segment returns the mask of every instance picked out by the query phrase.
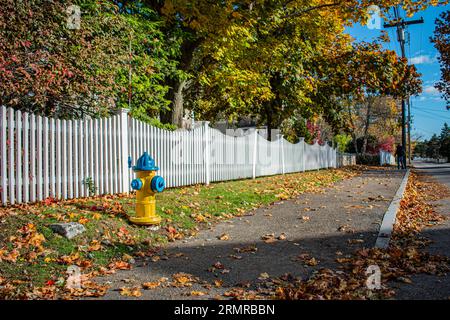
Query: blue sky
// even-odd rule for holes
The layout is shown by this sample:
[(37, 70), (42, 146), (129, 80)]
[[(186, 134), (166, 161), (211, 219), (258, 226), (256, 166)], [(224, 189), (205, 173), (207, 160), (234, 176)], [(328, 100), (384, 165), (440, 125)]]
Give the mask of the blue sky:
[[(440, 6), (438, 7), (431, 7), (424, 11), (417, 13), (414, 17), (406, 18), (407, 20), (424, 18), (425, 22), (424, 24), (411, 25), (407, 27), (410, 41), (406, 45), (406, 53), (410, 63), (414, 63), (419, 71), (422, 75), (423, 85), (423, 92), (420, 96), (411, 98), (412, 104), (411, 114), (413, 118), (412, 131), (412, 137), (426, 139), (430, 138), (434, 133), (439, 134), (445, 121), (450, 125), (450, 111), (446, 111), (446, 104), (439, 93), (433, 86), (440, 78), (440, 67), (437, 60), (438, 52), (428, 38), (433, 35), (435, 25), (435, 21), (441, 12), (449, 10), (450, 6)], [(380, 35), (381, 30), (370, 30), (366, 26), (356, 25), (346, 31), (359, 41), (371, 41)], [(384, 45), (386, 49), (394, 50), (401, 56), (400, 46), (397, 40), (396, 28), (387, 29), (391, 42)], [(401, 12), (401, 17), (406, 17), (405, 13)], [(391, 17), (393, 17), (393, 11), (390, 11)]]

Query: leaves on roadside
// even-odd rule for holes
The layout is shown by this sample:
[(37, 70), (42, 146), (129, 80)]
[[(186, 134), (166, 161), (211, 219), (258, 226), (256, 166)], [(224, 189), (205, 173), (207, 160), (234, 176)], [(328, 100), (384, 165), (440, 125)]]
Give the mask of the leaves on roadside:
[(319, 263), (318, 262), (314, 257), (312, 257), (307, 253), (302, 253), (304, 254), (300, 254), (296, 259), (297, 261), (301, 261), (303, 263), (308, 266), (315, 266)]
[(154, 289), (159, 287), (161, 284), (162, 283), (158, 281), (155, 281), (151, 282), (146, 282), (142, 284), (142, 287), (146, 290)]
[(110, 269), (123, 270), (130, 270), (131, 268), (131, 264), (127, 262), (123, 261), (115, 261), (108, 265), (108, 266)]
[(258, 247), (257, 249), (256, 245), (248, 245), (250, 246), (240, 247), (233, 248), (234, 251), (238, 253), (256, 253), (258, 251)]
[(171, 284), (172, 286), (177, 287), (190, 287), (194, 284), (193, 283), (198, 281), (199, 280), (190, 274), (184, 273), (178, 273), (173, 275), (172, 276), (173, 280)]
[(126, 287), (122, 287), (119, 292), (121, 296), (136, 297), (141, 297), (142, 295), (142, 293), (139, 287), (131, 287), (133, 288)]

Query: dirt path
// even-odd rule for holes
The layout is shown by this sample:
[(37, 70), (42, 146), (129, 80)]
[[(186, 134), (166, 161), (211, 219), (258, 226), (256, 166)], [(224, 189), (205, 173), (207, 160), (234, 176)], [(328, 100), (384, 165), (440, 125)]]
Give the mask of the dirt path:
[[(119, 272), (111, 276), (97, 279), (99, 282), (111, 284), (111, 288), (102, 299), (130, 299), (119, 294), (118, 287), (140, 287), (142, 283), (166, 277), (171, 281), (173, 275), (181, 272), (191, 274), (200, 280), (191, 287), (176, 288), (171, 286), (142, 291), (141, 299), (204, 299), (213, 298), (239, 284), (249, 285), (251, 288), (258, 284), (260, 275), (280, 276), (287, 273), (297, 276), (305, 277), (315, 269), (323, 267), (336, 267), (335, 258), (352, 252), (356, 247), (373, 247), (382, 218), (401, 181), (403, 174), (396, 171), (375, 170), (366, 172), (360, 176), (337, 183), (334, 187), (326, 189), (320, 194), (305, 194), (297, 199), (278, 203), (267, 208), (261, 208), (244, 216), (216, 225), (209, 230), (202, 231), (194, 238), (169, 244), (158, 252), (159, 261), (154, 262), (149, 258), (142, 261), (137, 261), (132, 270)], [(307, 266), (296, 258), (302, 253), (307, 253), (318, 261), (317, 266)], [(274, 234), (276, 239), (283, 233), (287, 239), (266, 243), (261, 238), (268, 234)], [(235, 248), (252, 248), (257, 247), (257, 252), (241, 252)], [(207, 294), (203, 296), (192, 296), (191, 291), (200, 291)], [(214, 287), (214, 280), (224, 281), (220, 288)], [(223, 233), (228, 236), (229, 240), (218, 240)], [(205, 289), (204, 284), (211, 284), (213, 288)], [(216, 265), (215, 270), (211, 270), (212, 265)]]

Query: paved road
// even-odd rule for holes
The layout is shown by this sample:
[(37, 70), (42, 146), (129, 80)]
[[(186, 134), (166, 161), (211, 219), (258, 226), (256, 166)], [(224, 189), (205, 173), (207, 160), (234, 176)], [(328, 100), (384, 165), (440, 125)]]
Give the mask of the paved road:
[[(439, 277), (421, 274), (411, 278), (413, 283), (409, 285), (398, 284), (398, 290), (397, 299), (450, 299), (450, 274), (444, 277)], [(433, 254), (446, 255), (450, 257), (450, 198), (448, 197), (434, 203), (438, 212), (448, 217), (447, 220), (441, 225), (425, 229), (423, 235), (434, 242), (426, 249)], [(450, 189), (450, 163), (444, 164), (438, 164), (419, 162), (413, 162), (415, 168), (419, 173), (428, 175), (437, 182), (447, 185)]]
[[(307, 277), (312, 271), (324, 267), (336, 269), (335, 257), (353, 252), (357, 248), (374, 245), (382, 218), (401, 181), (402, 173), (395, 170), (372, 170), (351, 179), (340, 182), (318, 194), (303, 194), (297, 199), (281, 202), (274, 205), (251, 212), (242, 217), (218, 224), (207, 230), (201, 231), (197, 237), (183, 241), (178, 241), (161, 248), (158, 261), (138, 261), (132, 271), (119, 272), (111, 277), (101, 278), (100, 282), (110, 282), (112, 288), (103, 299), (125, 299), (114, 288), (137, 286), (144, 282), (153, 281), (165, 277), (171, 279), (173, 274), (184, 272), (199, 278), (200, 283), (214, 284), (214, 280), (223, 281), (223, 287), (206, 290), (198, 283), (186, 288), (177, 288), (169, 287), (143, 291), (142, 299), (205, 299), (212, 298), (234, 286), (241, 284), (250, 285), (251, 289), (258, 285), (261, 274), (267, 273), (271, 276), (280, 276), (286, 273), (296, 276)], [(298, 260), (298, 255), (306, 253), (318, 260), (317, 266), (306, 266)], [(266, 244), (260, 237), (272, 233), (278, 238), (282, 233), (287, 238)], [(188, 295), (194, 290), (207, 292), (206, 296), (197, 297)], [(229, 241), (221, 241), (217, 237), (225, 233), (229, 235)]]
[(419, 172), (430, 175), (434, 178), (439, 182), (446, 185), (450, 188), (450, 163), (442, 164), (437, 164), (421, 162), (414, 162), (413, 164), (414, 166)]

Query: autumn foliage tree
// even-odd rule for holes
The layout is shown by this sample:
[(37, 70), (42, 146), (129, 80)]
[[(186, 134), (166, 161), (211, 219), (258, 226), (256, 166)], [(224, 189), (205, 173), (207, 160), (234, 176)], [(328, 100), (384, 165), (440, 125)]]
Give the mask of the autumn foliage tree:
[[(384, 50), (380, 42), (376, 41), (371, 43), (355, 43), (331, 54), (322, 57), (319, 63), (317, 78), (321, 80), (317, 90), (312, 98), (314, 104), (322, 106), (322, 112), (324, 116), (337, 132), (343, 131), (348, 133), (352, 136), (356, 151), (366, 152), (371, 126), (378, 121), (384, 124), (385, 129), (389, 127), (389, 123), (392, 119), (394, 127), (397, 123), (398, 115), (395, 99), (421, 93), (421, 83), (420, 76), (416, 71), (414, 66), (408, 66), (406, 60), (400, 59), (394, 51)], [(361, 148), (357, 148), (357, 140), (361, 136), (363, 142)]]
[[(352, 41), (344, 33), (344, 28), (356, 22), (365, 22), (368, 17), (368, 6), (376, 4), (385, 12), (393, 5), (400, 4), (410, 13), (444, 2), (432, 0), (386, 1), (353, 0), (339, 1), (311, 0), (120, 0), (95, 1), (91, 0), (55, 1), (34, 0), (22, 1), (2, 0), (0, 8), (0, 103), (47, 115), (55, 114), (61, 117), (79, 117), (87, 114), (95, 116), (105, 115), (119, 108), (130, 106), (132, 114), (142, 120), (168, 123), (181, 126), (185, 109), (195, 110), (198, 117), (209, 120), (219, 117), (232, 121), (243, 115), (255, 117), (259, 123), (275, 129), (297, 114), (308, 119), (321, 114), (334, 127), (342, 126), (340, 108), (330, 85), (333, 76), (327, 63), (349, 53)], [(79, 5), (82, 12), (80, 30), (68, 30), (66, 9), (69, 4)], [(330, 61), (320, 59), (336, 54)]]
[[(235, 118), (237, 114), (261, 115), (269, 127), (278, 126), (291, 112), (293, 103), (304, 105), (308, 100), (308, 91), (314, 90), (308, 62), (321, 53), (321, 48), (326, 48), (332, 38), (340, 35), (344, 26), (367, 20), (369, 6), (376, 4), (385, 12), (393, 5), (402, 5), (409, 14), (446, 1), (369, 1), (352, 0), (348, 1), (300, 0), (258, 0), (218, 1), (194, 0), (162, 0), (145, 2), (164, 17), (166, 31), (181, 37), (181, 53), (178, 59), (180, 68), (187, 73), (189, 77), (173, 77), (170, 83), (171, 112), (161, 115), (165, 120), (179, 124), (185, 107), (195, 108), (206, 116), (221, 114), (230, 120)], [(189, 96), (186, 102), (186, 92)]]
[[(131, 107), (131, 114), (143, 120), (149, 120), (157, 117), (160, 110), (168, 107), (169, 102), (166, 98), (168, 88), (165, 82), (169, 76), (178, 72), (175, 61), (171, 57), (177, 55), (177, 43), (169, 43), (159, 28), (161, 22), (155, 12), (137, 5), (125, 13), (120, 11), (119, 6), (109, 1), (99, 2), (91, 0), (83, 0), (70, 2), (37, 0), (23, 1), (1, 0), (0, 12), (0, 104), (14, 107), (48, 116), (53, 115), (64, 118), (81, 117), (85, 115), (96, 116), (106, 115), (122, 107)], [(69, 29), (67, 9), (70, 4), (80, 5), (81, 11), (81, 27), (77, 29)], [(132, 95), (130, 104), (130, 86)]]
[(450, 11), (444, 11), (440, 16), (440, 18), (436, 19), (436, 27), (434, 33), (434, 37), (431, 38), (431, 40), (434, 44), (440, 55), (438, 59), (441, 65), (441, 80), (436, 84), (436, 88), (441, 92), (444, 98), (447, 102), (447, 109), (450, 109)]

